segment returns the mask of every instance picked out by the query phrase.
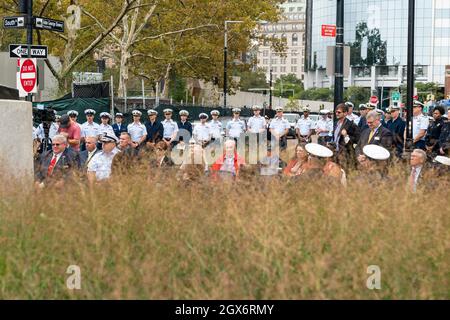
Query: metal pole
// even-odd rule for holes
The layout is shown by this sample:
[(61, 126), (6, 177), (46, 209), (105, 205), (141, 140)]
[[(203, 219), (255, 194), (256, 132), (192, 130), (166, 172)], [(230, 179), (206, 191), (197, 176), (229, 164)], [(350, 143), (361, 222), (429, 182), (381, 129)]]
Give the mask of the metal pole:
[(141, 80), (142, 90), (142, 94), (143, 104), (143, 108), (144, 110), (146, 105), (145, 102), (145, 92), (144, 79)]
[[(33, 43), (33, 0), (27, 0), (27, 42), (28, 54), (28, 58), (31, 58), (31, 47)], [(31, 102), (33, 101), (33, 97), (31, 93), (27, 95), (26, 100)]]
[(110, 83), (111, 97), (111, 114), (113, 117), (113, 124), (115, 120), (114, 113), (114, 88), (113, 75), (111, 75)]
[(272, 71), (273, 73), (272, 66), (270, 70), (269, 81), (269, 109), (272, 109), (272, 88), (273, 76)]
[(414, 79), (414, 56), (415, 16), (415, 0), (409, 0), (408, 13), (408, 48), (407, 71), (407, 97), (406, 102), (407, 106), (406, 127), (406, 139), (409, 143), (404, 144), (408, 147), (413, 145), (411, 145), (413, 139), (412, 132), (412, 121), (414, 87), (415, 84)]
[(343, 77), (344, 70), (343, 66), (344, 56), (344, 0), (337, 0), (336, 28), (337, 30), (336, 38), (335, 61), (335, 79), (334, 102), (334, 115), (336, 110), (337, 105), (343, 102), (343, 85), (344, 75)]
[(224, 81), (223, 85), (224, 103), (224, 108), (228, 107), (227, 106), (227, 50), (228, 52), (227, 45), (227, 22), (225, 22), (224, 42)]

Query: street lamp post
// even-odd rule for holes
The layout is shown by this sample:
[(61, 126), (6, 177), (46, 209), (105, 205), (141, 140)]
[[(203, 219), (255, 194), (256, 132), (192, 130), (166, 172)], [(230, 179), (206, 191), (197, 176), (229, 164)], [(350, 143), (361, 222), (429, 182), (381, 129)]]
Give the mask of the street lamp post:
[(415, 25), (415, 0), (409, 0), (408, 13), (408, 47), (407, 70), (407, 97), (406, 102), (407, 106), (406, 125), (406, 140), (405, 147), (412, 147), (413, 136), (412, 135), (412, 113), (413, 109), (414, 81), (414, 59)]
[(343, 92), (344, 68), (343, 64), (344, 56), (344, 0), (337, 0), (336, 30), (336, 39), (335, 62), (335, 77), (334, 100), (334, 113), (335, 115), (337, 105), (343, 102)]
[(224, 84), (223, 82), (224, 87), (223, 92), (224, 90), (224, 108), (228, 107), (227, 106), (227, 66), (228, 46), (228, 24), (235, 23), (241, 23), (244, 21), (238, 21), (226, 20), (225, 22), (224, 41)]

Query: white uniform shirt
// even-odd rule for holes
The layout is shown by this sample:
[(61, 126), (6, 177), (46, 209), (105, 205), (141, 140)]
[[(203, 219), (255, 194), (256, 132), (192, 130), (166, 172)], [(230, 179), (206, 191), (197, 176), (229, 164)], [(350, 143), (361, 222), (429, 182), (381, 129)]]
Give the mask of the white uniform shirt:
[(85, 137), (84, 138), (92, 136), (95, 137), (97, 137), (100, 133), (99, 128), (100, 130), (100, 125), (94, 122), (90, 124), (87, 122), (86, 122), (81, 125), (81, 137)]
[(257, 116), (252, 116), (248, 121), (248, 127), (250, 132), (254, 133), (258, 133), (265, 129), (266, 127), (266, 121), (264, 117), (260, 116), (256, 117)]
[(240, 134), (244, 132), (246, 127), (244, 121), (240, 119), (235, 120), (234, 118), (228, 122), (226, 128), (228, 131), (228, 135), (233, 138), (239, 138)]
[(348, 117), (345, 117), (351, 121), (353, 121), (355, 125), (358, 125), (360, 120), (360, 117), (353, 113), (348, 115), (346, 116)]
[(99, 134), (107, 134), (108, 136), (115, 137), (117, 138), (111, 125), (107, 124), (106, 125), (102, 124), (100, 124), (99, 127)]
[(329, 132), (321, 132), (320, 131), (319, 136), (324, 137), (332, 135), (333, 127), (333, 123), (330, 118), (329, 120), (328, 118), (325, 120), (322, 118), (318, 120), (316, 124), (316, 129), (326, 130)]
[(314, 127), (314, 123), (312, 119), (309, 117), (305, 119), (303, 115), (297, 122), (296, 127), (297, 128), (299, 129), (300, 133), (300, 135), (305, 136), (310, 135), (311, 132), (310, 132), (313, 128)]
[[(42, 141), (45, 137), (45, 134), (43, 124), (41, 123), (36, 129), (35, 133), (36, 137)], [(52, 122), (49, 129), (49, 138), (52, 139), (57, 133), (58, 135), (58, 126), (56, 123)]]
[[(417, 116), (418, 117), (414, 116), (413, 119), (413, 139), (418, 135), (420, 130), (427, 130), (429, 125), (429, 121), (428, 117), (421, 115)], [(425, 135), (424, 137), (423, 136), (421, 140), (425, 140)]]
[(105, 180), (109, 178), (111, 174), (112, 161), (115, 155), (120, 151), (116, 148), (110, 153), (100, 152), (94, 155), (89, 163), (88, 168), (88, 172), (95, 172), (97, 181)]
[(164, 119), (166, 120), (162, 121), (162, 124), (164, 128), (164, 132), (163, 137), (169, 139), (171, 139), (174, 133), (177, 133), (179, 130), (177, 123), (171, 119), (170, 120)]
[(199, 123), (194, 127), (193, 134), (194, 139), (198, 142), (201, 141), (209, 141), (211, 138), (211, 130), (209, 124), (206, 123), (204, 124)]
[(211, 137), (215, 139), (219, 139), (221, 138), (222, 130), (222, 123), (218, 120), (211, 120), (209, 123), (211, 135), (213, 136)]
[(133, 142), (139, 142), (141, 138), (145, 135), (147, 135), (147, 131), (145, 125), (141, 123), (136, 124), (138, 123), (133, 122), (127, 126), (127, 130), (130, 135)]
[(280, 118), (276, 117), (277, 118), (272, 119), (270, 123), (270, 129), (274, 129), (275, 133), (278, 135), (284, 134), (285, 130), (290, 128), (290, 124), (287, 119), (283, 118), (285, 117)]

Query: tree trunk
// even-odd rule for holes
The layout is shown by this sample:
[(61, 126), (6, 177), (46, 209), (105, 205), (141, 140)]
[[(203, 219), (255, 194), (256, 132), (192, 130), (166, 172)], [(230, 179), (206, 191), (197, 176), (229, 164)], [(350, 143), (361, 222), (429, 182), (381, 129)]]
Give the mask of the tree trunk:
[(164, 89), (162, 93), (162, 98), (167, 99), (169, 98), (170, 79), (170, 75), (172, 68), (172, 64), (168, 64), (166, 70), (166, 72), (164, 78)]
[(127, 83), (129, 79), (129, 65), (130, 53), (128, 48), (126, 47), (122, 47), (121, 50), (120, 66), (119, 73), (120, 71), (119, 77), (119, 81), (118, 96), (120, 97), (124, 97), (126, 93), (127, 87)]

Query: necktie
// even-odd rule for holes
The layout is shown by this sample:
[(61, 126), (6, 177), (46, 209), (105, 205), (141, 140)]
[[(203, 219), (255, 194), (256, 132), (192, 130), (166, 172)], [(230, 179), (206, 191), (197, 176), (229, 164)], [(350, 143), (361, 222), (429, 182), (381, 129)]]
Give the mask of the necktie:
[(410, 187), (412, 192), (416, 191), (415, 190), (416, 178), (417, 171), (416, 173), (416, 168), (413, 168), (411, 173), (410, 180)]
[(372, 129), (369, 136), (368, 142), (369, 144), (372, 139), (375, 132), (375, 129)]
[(55, 153), (50, 163), (49, 168), (48, 166), (47, 176), (51, 176), (54, 168), (56, 164), (57, 158), (57, 157)]

